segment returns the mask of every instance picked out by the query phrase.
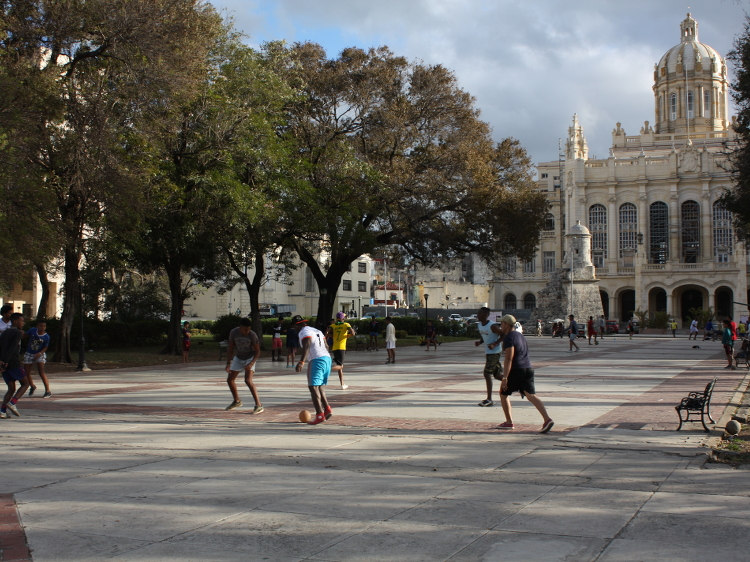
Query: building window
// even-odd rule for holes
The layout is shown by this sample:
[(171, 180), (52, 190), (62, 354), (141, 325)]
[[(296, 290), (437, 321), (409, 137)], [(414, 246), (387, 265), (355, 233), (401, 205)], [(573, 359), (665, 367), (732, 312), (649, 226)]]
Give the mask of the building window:
[(599, 203), (590, 207), (589, 212), (589, 229), (592, 236), (591, 243), (594, 265), (597, 267), (603, 267), (604, 261), (607, 257), (607, 212), (605, 207)]
[(504, 274), (511, 276), (515, 275), (517, 267), (516, 258), (514, 257), (510, 257), (504, 259), (502, 263), (502, 270)]
[(652, 203), (650, 207), (649, 224), (649, 263), (656, 264), (665, 264), (668, 258), (668, 205), (661, 201)]
[(505, 304), (504, 308), (510, 310), (515, 310), (516, 308), (516, 297), (514, 294), (510, 293), (505, 296), (504, 303)]
[(636, 250), (637, 242), (637, 210), (635, 205), (631, 203), (625, 203), (620, 207), (619, 214), (619, 252), (621, 258)]
[(534, 273), (535, 271), (535, 257), (537, 256), (533, 256), (529, 261), (525, 261), (523, 264), (523, 269), (524, 273)]
[(704, 117), (709, 118), (711, 117), (711, 97), (710, 90), (706, 89), (704, 92), (703, 101), (703, 105), (704, 105), (703, 109)]
[(313, 275), (309, 267), (305, 267), (305, 292), (311, 293), (315, 291), (315, 283)]
[(727, 263), (733, 251), (733, 236), (732, 217), (730, 212), (721, 204), (718, 201), (713, 204), (713, 233), (714, 257), (718, 263)]
[(358, 284), (358, 291), (361, 292), (367, 292), (367, 282), (363, 281), (359, 281)]
[(366, 262), (358, 262), (358, 272), (361, 273), (367, 273), (367, 266)]
[(352, 289), (352, 284), (351, 280), (343, 280), (342, 285), (342, 290), (345, 291), (351, 291)]
[(700, 253), (700, 205), (695, 201), (690, 200), (682, 203), (681, 210), (681, 229), (682, 251), (682, 259), (683, 263), (697, 263)]
[(555, 251), (544, 251), (543, 254), (543, 273), (549, 273), (554, 272), (556, 268), (555, 257)]
[(677, 117), (677, 96), (674, 92), (670, 96), (670, 119), (671, 121), (675, 121)]
[(544, 229), (546, 231), (554, 231), (555, 229), (555, 219), (553, 214), (549, 213), (548, 212), (545, 218)]
[(541, 176), (542, 179), (544, 179), (548, 178), (548, 174), (546, 173), (542, 173)]
[(693, 93), (692, 91), (688, 91), (687, 96), (687, 115), (688, 119), (690, 119), (694, 118), (694, 98)]
[(536, 308), (536, 299), (535, 295), (531, 294), (527, 294), (524, 298), (524, 309), (531, 310), (535, 308)]

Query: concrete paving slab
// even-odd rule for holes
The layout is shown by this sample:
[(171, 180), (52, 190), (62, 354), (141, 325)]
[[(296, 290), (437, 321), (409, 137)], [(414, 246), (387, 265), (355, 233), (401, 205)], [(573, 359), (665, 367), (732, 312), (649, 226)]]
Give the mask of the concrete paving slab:
[[(197, 547), (191, 544), (175, 544), (171, 542), (156, 543), (140, 548), (130, 550), (110, 559), (117, 562), (207, 562), (215, 560), (221, 560), (221, 562), (246, 562), (250, 560), (246, 553)], [(301, 557), (284, 557), (264, 555), (260, 558), (253, 559), (264, 562), (303, 562)]]
[[(700, 515), (680, 515), (668, 513), (639, 513), (627, 526), (618, 537), (622, 539), (658, 542), (667, 545), (678, 545), (703, 549), (708, 552), (715, 547), (722, 548), (728, 545), (735, 545), (738, 551), (733, 558), (747, 552), (747, 538), (750, 533), (750, 521), (738, 518)], [(742, 547), (737, 541), (742, 536)]]
[(537, 449), (527, 455), (514, 460), (503, 466), (500, 470), (508, 472), (523, 472), (539, 474), (541, 473), (573, 476), (578, 474), (604, 457), (604, 453), (587, 451), (571, 457), (563, 451)]
[(740, 562), (750, 562), (750, 555), (744, 550), (715, 544), (699, 547), (670, 543), (664, 543), (656, 541), (618, 539), (613, 540), (596, 562), (628, 562), (657, 560), (661, 562), (704, 562), (708, 560), (730, 560)]
[(606, 540), (594, 538), (555, 536), (527, 533), (517, 533), (498, 531), (493, 531), (486, 534), (449, 559), (449, 562), (582, 562), (595, 561), (606, 544)]
[(628, 522), (635, 514), (637, 510), (623, 510), (607, 509), (589, 505), (582, 507), (566, 507), (562, 512), (545, 505), (531, 505), (522, 509), (498, 525), (496, 530), (571, 536), (572, 537), (588, 537), (613, 538)]
[(680, 515), (713, 516), (746, 519), (750, 519), (750, 501), (745, 497), (737, 496), (657, 492), (643, 505), (641, 512), (670, 513)]
[(33, 550), (32, 555), (35, 562), (76, 562), (88, 560), (101, 560), (108, 559), (120, 553), (129, 551), (140, 546), (149, 545), (147, 541), (137, 540), (85, 533), (81, 534), (64, 531), (47, 529), (35, 526), (31, 526), (26, 529), (27, 538)]

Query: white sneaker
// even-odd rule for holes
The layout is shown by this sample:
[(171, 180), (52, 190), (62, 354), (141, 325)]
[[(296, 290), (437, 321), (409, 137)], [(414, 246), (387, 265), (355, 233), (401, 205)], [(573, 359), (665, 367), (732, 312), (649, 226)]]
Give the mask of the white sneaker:
[(341, 390), (345, 390), (349, 388), (349, 386), (345, 384), (344, 384), (342, 385), (341, 386)]
[(567, 353), (572, 353), (572, 350), (568, 350)]
[(6, 404), (6, 408), (12, 413), (16, 416), (20, 416), (20, 414), (17, 409), (16, 405), (13, 404), (9, 402)]

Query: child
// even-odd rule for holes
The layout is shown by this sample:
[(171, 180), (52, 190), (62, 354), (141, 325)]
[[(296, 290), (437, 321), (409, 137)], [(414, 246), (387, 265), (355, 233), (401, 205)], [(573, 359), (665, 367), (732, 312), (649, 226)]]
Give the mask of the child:
[(32, 328), (26, 332), (25, 336), (29, 337), (29, 341), (26, 352), (23, 359), (24, 369), (30, 386), (29, 397), (34, 394), (36, 387), (33, 383), (31, 375), (34, 363), (36, 364), (38, 371), (44, 385), (45, 390), (43, 398), (52, 396), (50, 389), (49, 382), (45, 372), (46, 354), (50, 341), (50, 336), (46, 332), (46, 322), (43, 320), (38, 320), (35, 328)]

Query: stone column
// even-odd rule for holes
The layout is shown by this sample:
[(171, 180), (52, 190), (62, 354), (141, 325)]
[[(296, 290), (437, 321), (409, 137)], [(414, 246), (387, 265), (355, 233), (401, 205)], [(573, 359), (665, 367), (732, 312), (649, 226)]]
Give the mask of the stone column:
[(670, 289), (665, 289), (666, 293), (666, 311), (669, 316), (672, 316), (673, 312), (673, 297), (672, 290)]
[(712, 310), (716, 311), (715, 297), (715, 293), (710, 289), (707, 289), (708, 295), (708, 305)]

